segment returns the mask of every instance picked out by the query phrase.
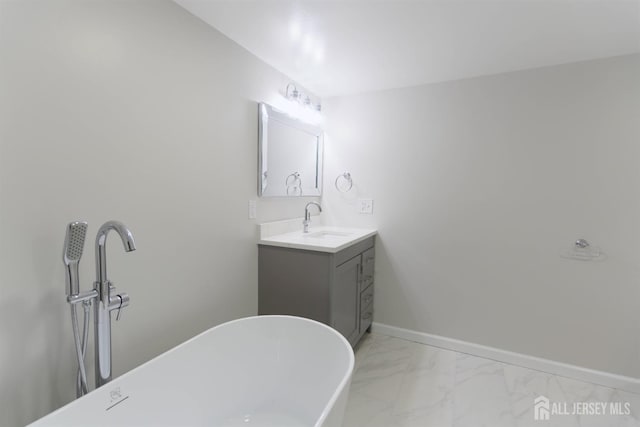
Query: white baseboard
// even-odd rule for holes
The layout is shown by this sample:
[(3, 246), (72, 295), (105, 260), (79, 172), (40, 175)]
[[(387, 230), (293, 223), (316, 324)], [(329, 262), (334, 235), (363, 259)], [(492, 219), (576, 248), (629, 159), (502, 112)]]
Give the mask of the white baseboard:
[(459, 352), (544, 372), (618, 389), (634, 393), (640, 393), (640, 379), (582, 367), (528, 355), (441, 336), (396, 327), (374, 322), (372, 326), (373, 332)]

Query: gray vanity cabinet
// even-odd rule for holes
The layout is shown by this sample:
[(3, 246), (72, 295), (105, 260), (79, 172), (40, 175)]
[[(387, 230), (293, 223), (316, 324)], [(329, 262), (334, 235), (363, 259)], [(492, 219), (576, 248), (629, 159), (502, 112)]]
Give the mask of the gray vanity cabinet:
[(371, 325), (373, 313), (374, 247), (375, 237), (370, 237), (336, 253), (288, 248), (276, 246), (259, 245), (259, 276), (258, 315), (287, 314), (309, 318), (330, 325), (341, 333), (354, 346)]

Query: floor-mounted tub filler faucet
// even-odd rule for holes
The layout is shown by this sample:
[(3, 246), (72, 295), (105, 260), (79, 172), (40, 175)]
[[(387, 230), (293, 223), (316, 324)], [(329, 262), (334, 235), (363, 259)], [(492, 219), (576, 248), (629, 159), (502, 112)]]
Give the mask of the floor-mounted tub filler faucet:
[(306, 205), (305, 210), (305, 215), (303, 223), (303, 232), (308, 234), (309, 230), (309, 225), (311, 221), (311, 217), (310, 213), (309, 208), (314, 205), (318, 207), (320, 213), (321, 211), (322, 213), (322, 208), (320, 204), (316, 202), (310, 202)]
[[(125, 225), (117, 221), (108, 221), (100, 227), (96, 237), (95, 249), (96, 267), (96, 281), (92, 290), (85, 292), (79, 292), (79, 281), (78, 266), (83, 249), (87, 226), (87, 222), (73, 222), (68, 225), (63, 254), (63, 259), (67, 268), (67, 300), (71, 305), (72, 324), (79, 367), (77, 378), (76, 391), (78, 398), (88, 392), (86, 373), (84, 363), (88, 334), (89, 317), (91, 304), (95, 303), (94, 316), (95, 334), (94, 338), (95, 348), (95, 383), (97, 388), (110, 381), (112, 376), (111, 341), (111, 312), (117, 310), (116, 321), (120, 316), (120, 310), (129, 305), (129, 296), (125, 293), (116, 294), (114, 285), (107, 279), (106, 250), (106, 239), (109, 232), (114, 229), (120, 236), (126, 253), (136, 249), (132, 233)], [(76, 307), (77, 303), (82, 303), (84, 308), (84, 327), (81, 338), (79, 331)]]
[(111, 321), (110, 312), (117, 309), (116, 321), (120, 319), (121, 309), (129, 305), (129, 296), (125, 293), (115, 294), (115, 288), (107, 277), (106, 250), (106, 239), (110, 231), (114, 230), (119, 234), (126, 252), (130, 252), (136, 249), (135, 242), (129, 229), (122, 222), (108, 221), (100, 227), (96, 237), (95, 247), (96, 267), (96, 281), (93, 288), (98, 292), (98, 299), (95, 306), (95, 372), (96, 388), (110, 381), (112, 376), (111, 343)]

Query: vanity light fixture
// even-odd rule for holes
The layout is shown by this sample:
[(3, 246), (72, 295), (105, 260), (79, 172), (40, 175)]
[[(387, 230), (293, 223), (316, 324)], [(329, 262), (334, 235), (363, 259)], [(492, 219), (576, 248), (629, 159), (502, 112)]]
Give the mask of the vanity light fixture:
[(296, 86), (292, 83), (289, 83), (286, 87), (285, 91), (285, 95), (287, 99), (298, 102), (300, 104), (311, 108), (319, 112), (322, 110), (321, 103), (314, 104), (310, 96), (298, 90)]

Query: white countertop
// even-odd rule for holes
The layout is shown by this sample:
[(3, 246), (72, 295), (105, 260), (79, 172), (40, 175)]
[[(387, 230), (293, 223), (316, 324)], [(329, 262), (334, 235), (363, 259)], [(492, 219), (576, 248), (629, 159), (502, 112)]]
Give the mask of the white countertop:
[(336, 253), (345, 248), (377, 234), (377, 230), (317, 225), (317, 226), (310, 225), (309, 233), (302, 233), (302, 225), (300, 222), (300, 229), (296, 231), (279, 234), (260, 238), (257, 244), (265, 245), (333, 253)]

